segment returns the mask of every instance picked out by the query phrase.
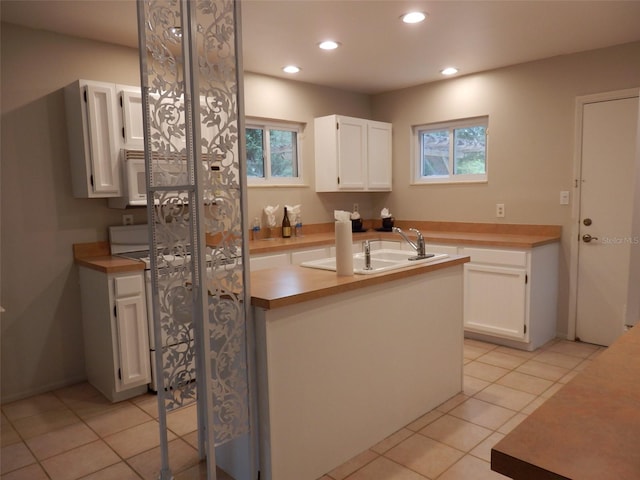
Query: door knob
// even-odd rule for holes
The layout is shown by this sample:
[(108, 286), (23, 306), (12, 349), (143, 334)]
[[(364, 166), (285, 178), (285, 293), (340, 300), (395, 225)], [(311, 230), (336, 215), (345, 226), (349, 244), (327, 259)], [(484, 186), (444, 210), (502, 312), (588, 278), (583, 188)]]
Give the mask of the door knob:
[(592, 241), (593, 240), (598, 240), (598, 238), (596, 237), (594, 237), (589, 234), (585, 234), (582, 236), (582, 240), (586, 243), (588, 243)]
[(583, 224), (586, 226), (590, 226), (592, 224), (592, 220), (590, 218), (586, 218), (583, 220)]

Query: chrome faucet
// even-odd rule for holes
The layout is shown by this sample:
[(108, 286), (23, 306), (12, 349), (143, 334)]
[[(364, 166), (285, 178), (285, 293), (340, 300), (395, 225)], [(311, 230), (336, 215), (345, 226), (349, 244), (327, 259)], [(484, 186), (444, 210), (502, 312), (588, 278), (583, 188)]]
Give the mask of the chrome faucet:
[(369, 240), (367, 240), (363, 242), (363, 247), (365, 262), (364, 270), (370, 270), (372, 269), (371, 264), (371, 257), (370, 244)]
[(420, 231), (411, 227), (409, 230), (416, 233), (417, 238), (415, 243), (410, 239), (407, 236), (401, 229), (397, 227), (393, 227), (392, 231), (399, 234), (416, 250), (417, 256), (409, 259), (411, 260), (415, 260), (427, 258), (433, 256), (433, 254), (426, 254), (425, 243), (424, 238)]

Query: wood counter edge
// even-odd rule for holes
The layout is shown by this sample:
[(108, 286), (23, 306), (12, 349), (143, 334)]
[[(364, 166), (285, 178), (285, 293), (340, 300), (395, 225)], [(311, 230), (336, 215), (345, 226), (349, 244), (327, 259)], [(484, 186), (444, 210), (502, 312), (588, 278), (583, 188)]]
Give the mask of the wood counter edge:
[(623, 478), (628, 479), (635, 478), (640, 469), (640, 455), (629, 456), (626, 450), (630, 437), (637, 439), (640, 431), (640, 415), (636, 412), (640, 390), (636, 381), (640, 372), (640, 367), (634, 360), (640, 351), (640, 326), (636, 325), (618, 338), (604, 350), (584, 369), (549, 398), (496, 444), (491, 448), (491, 469), (516, 480), (546, 480)]
[[(459, 245), (514, 248), (523, 248), (528, 249), (560, 241), (561, 237), (559, 232), (552, 231), (546, 234), (457, 231), (433, 231), (423, 233), (428, 248), (428, 243), (441, 243)], [(104, 241), (73, 244), (74, 263), (108, 273), (116, 273), (141, 270), (145, 267), (139, 261), (126, 259), (110, 255), (109, 243)], [(270, 241), (260, 240), (249, 242), (250, 254), (263, 254), (288, 251), (313, 247), (327, 246), (334, 244), (333, 232), (307, 234), (303, 237), (288, 239), (277, 238)], [(353, 241), (366, 240), (397, 240), (401, 237), (394, 233), (372, 231), (353, 234)]]
[[(472, 245), (494, 247), (523, 248), (527, 249), (561, 241), (561, 235), (541, 235), (474, 232), (422, 232), (428, 249), (430, 243), (441, 243), (459, 245)], [(249, 242), (250, 252), (254, 254), (266, 254), (311, 247), (333, 245), (335, 241), (332, 233), (320, 233), (292, 239), (253, 240)], [(352, 238), (353, 242), (368, 240), (402, 240), (399, 234), (374, 231), (354, 234)], [(412, 232), (408, 232), (409, 236), (413, 236)]]
[(511, 478), (523, 480), (572, 480), (564, 476), (556, 474), (536, 465), (531, 465), (525, 461), (492, 448), (490, 462), (492, 470)]
[[(466, 263), (470, 261), (470, 257), (466, 256), (444, 259), (433, 263), (420, 265), (372, 275), (355, 275), (341, 278), (352, 278), (351, 282), (342, 282), (314, 289), (310, 289), (294, 294), (276, 298), (265, 298), (261, 296), (251, 296), (251, 306), (262, 308), (267, 310), (285, 307), (308, 301), (327, 297), (341, 293), (368, 287), (404, 278), (420, 275)], [(300, 273), (304, 274), (306, 267), (296, 266), (289, 266), (281, 268), (291, 268), (300, 269)], [(326, 274), (336, 276), (335, 272), (329, 271), (322, 271)], [(278, 268), (268, 270), (277, 275)]]
[(111, 255), (110, 250), (109, 243), (105, 241), (94, 242), (73, 244), (74, 263), (95, 270), (106, 273), (120, 273), (140, 271), (144, 270), (145, 266), (143, 262), (139, 261)]

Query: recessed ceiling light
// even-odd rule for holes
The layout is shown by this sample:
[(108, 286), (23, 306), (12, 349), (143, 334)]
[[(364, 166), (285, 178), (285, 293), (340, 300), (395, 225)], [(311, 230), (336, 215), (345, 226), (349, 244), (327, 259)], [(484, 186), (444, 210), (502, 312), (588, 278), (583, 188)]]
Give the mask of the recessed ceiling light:
[(447, 68), (442, 69), (440, 73), (443, 75), (447, 75), (447, 76), (456, 74), (457, 72), (458, 74), (458, 69), (454, 67), (447, 67)]
[(287, 73), (293, 74), (294, 73), (298, 73), (301, 69), (298, 67), (294, 65), (290, 65), (283, 67), (282, 70)]
[(336, 49), (341, 45), (337, 42), (332, 40), (327, 40), (318, 44), (319, 48), (325, 50), (331, 50)]
[(401, 16), (402, 21), (405, 23), (412, 24), (419, 23), (425, 20), (427, 15), (423, 12), (419, 12), (418, 11), (414, 12), (410, 12), (405, 14)]

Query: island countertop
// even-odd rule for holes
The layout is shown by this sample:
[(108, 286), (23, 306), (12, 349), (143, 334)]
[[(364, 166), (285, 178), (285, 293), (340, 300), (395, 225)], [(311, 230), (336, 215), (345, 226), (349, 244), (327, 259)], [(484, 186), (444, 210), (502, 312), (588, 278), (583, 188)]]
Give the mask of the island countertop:
[(287, 306), (306, 301), (325, 297), (339, 293), (375, 285), (394, 280), (422, 274), (466, 263), (471, 259), (467, 256), (451, 256), (440, 260), (382, 273), (366, 275), (338, 276), (336, 272), (293, 265), (251, 272), (251, 305), (267, 309), (272, 309)]
[(640, 478), (640, 451), (637, 444), (640, 437), (640, 374), (640, 327), (636, 326), (617, 340), (614, 344), (604, 351), (582, 372), (563, 387), (492, 448), (491, 469), (516, 480), (564, 480), (568, 479), (591, 480), (615, 479), (620, 480), (635, 480)]

